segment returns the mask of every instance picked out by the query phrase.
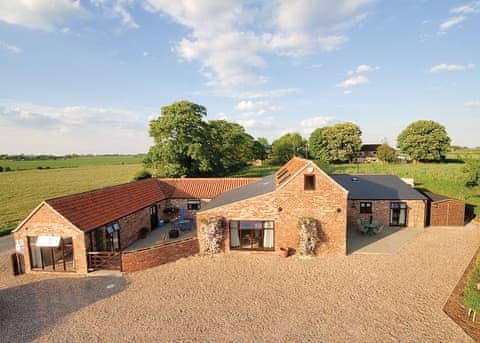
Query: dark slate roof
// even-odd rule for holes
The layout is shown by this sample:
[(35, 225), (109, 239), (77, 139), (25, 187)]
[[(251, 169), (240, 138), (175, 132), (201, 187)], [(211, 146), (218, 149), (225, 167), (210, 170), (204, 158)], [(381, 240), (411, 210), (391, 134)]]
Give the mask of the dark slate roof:
[(382, 144), (363, 144), (361, 147), (361, 151), (368, 152), (370, 152), (377, 151), (378, 147)]
[(276, 189), (275, 180), (275, 176), (276, 175), (272, 174), (261, 179), (253, 183), (248, 184), (244, 186), (221, 194), (215, 198), (202, 208), (200, 211), (205, 211), (214, 208), (243, 200), (272, 192)]
[(349, 199), (368, 200), (428, 200), (425, 196), (415, 189), (408, 185), (395, 175), (360, 175), (338, 174), (330, 175), (335, 181), (349, 191)]
[(443, 201), (446, 200), (459, 200), (457, 199), (456, 199), (442, 195), (435, 193), (427, 191), (422, 191), (423, 194), (433, 202)]

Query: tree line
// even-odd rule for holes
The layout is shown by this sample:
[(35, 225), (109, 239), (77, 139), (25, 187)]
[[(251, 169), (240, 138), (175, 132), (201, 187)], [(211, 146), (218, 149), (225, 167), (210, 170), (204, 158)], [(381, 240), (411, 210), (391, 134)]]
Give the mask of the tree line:
[[(332, 163), (339, 162), (351, 162), (360, 151), (362, 145), (360, 128), (354, 123), (347, 122), (315, 129), (307, 140), (298, 133), (287, 133), (269, 144), (266, 138), (253, 139), (241, 125), (223, 120), (205, 120), (207, 113), (206, 107), (187, 101), (179, 101), (162, 108), (160, 116), (150, 122), (149, 134), (155, 140), (144, 161), (145, 166), (156, 169), (159, 175), (172, 177), (219, 176), (227, 175), (239, 170), (255, 159), (266, 160), (274, 165), (283, 164), (295, 156), (310, 158)], [(426, 120), (419, 120), (408, 125), (398, 136), (397, 145), (400, 151), (409, 155), (412, 160), (419, 161), (425, 160), (436, 161), (444, 159), (450, 147), (450, 139), (445, 128), (437, 122)], [(396, 160), (397, 151), (385, 142), (377, 149), (377, 158), (388, 162)]]

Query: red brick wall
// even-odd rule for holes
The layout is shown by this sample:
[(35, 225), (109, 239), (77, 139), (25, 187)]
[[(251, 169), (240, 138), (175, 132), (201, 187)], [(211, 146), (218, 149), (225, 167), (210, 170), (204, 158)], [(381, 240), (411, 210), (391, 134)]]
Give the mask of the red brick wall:
[(149, 248), (126, 252), (122, 252), (121, 261), (122, 259), (122, 272), (133, 272), (153, 267), (170, 262), (176, 261), (181, 258), (190, 256), (199, 253), (199, 246), (197, 238), (193, 237), (180, 241), (164, 244)]
[(25, 222), (13, 235), (14, 240), (23, 239), (25, 250), (24, 255), (26, 273), (31, 272), (31, 268), (27, 236), (38, 236), (42, 235), (51, 236), (71, 237), (73, 242), (74, 266), (76, 273), (87, 273), (87, 263), (85, 242), (84, 233), (75, 227), (58, 214), (47, 205), (43, 204), (28, 221)]
[[(360, 213), (360, 202), (370, 200), (349, 200), (348, 213), (348, 225), (352, 227), (356, 226), (356, 222), (359, 218), (363, 222), (369, 222), (371, 215), (373, 220), (377, 220), (381, 225), (388, 226), (390, 225), (390, 208), (391, 200), (380, 200), (372, 201), (372, 214)], [(401, 202), (405, 202), (407, 205), (407, 227), (423, 228), (425, 225), (426, 205), (424, 201), (420, 200), (406, 200)], [(396, 200), (392, 202), (400, 202)]]
[(451, 199), (443, 201), (437, 202), (432, 202), (430, 208), (430, 226), (463, 226), (465, 218), (465, 202), (455, 199)]
[(277, 206), (282, 208), (277, 221), (277, 229), (276, 236), (277, 240), (276, 247), (289, 246), (287, 247), (297, 248), (299, 239), (297, 225), (299, 218), (304, 217), (311, 217), (317, 219), (323, 232), (322, 243), (317, 246), (317, 252), (337, 252), (346, 254), (347, 203), (347, 191), (345, 190), (327, 175), (315, 167), (313, 173), (315, 176), (315, 190), (304, 190), (304, 176), (309, 167), (299, 174), (286, 185), (277, 189), (275, 197)]
[(136, 241), (138, 240), (139, 231), (143, 228), (151, 229), (151, 225), (149, 207), (141, 210), (120, 219), (117, 221), (120, 225), (120, 243), (122, 249), (126, 248)]
[[(203, 252), (201, 226), (201, 221), (215, 215), (225, 218), (227, 226), (229, 220), (275, 220), (274, 237), (275, 250), (285, 247), (297, 248), (299, 240), (297, 225), (299, 218), (306, 216), (315, 218), (319, 221), (323, 235), (322, 243), (318, 245), (317, 252), (337, 252), (346, 253), (347, 197), (347, 192), (325, 174), (314, 167), (316, 187), (313, 191), (304, 191), (304, 172), (300, 174), (284, 186), (271, 193), (219, 207), (206, 211), (197, 214), (197, 234), (199, 238), (201, 251)], [(225, 251), (229, 251), (229, 232), (225, 229)]]
[[(178, 198), (175, 198), (171, 199), (163, 200), (160, 204), (160, 208), (158, 213), (160, 218), (162, 219), (166, 219), (166, 215), (162, 211), (167, 207), (175, 207), (179, 209), (179, 210), (184, 207), (187, 208), (187, 204), (188, 200), (192, 200), (196, 198), (182, 199)], [(187, 217), (193, 218), (196, 214), (197, 210), (187, 210)], [(211, 199), (199, 199), (200, 201), (200, 208), (201, 208), (207, 204)]]
[[(228, 226), (228, 221), (233, 220), (276, 220), (278, 212), (273, 193), (269, 193), (264, 195), (219, 207), (203, 212), (199, 212), (196, 219), (197, 227), (197, 235), (199, 238), (200, 251), (204, 251), (201, 228), (202, 221), (215, 216), (223, 217), (225, 220), (226, 229)], [(228, 229), (224, 231), (224, 247), (225, 251), (229, 251), (230, 243)], [(276, 230), (275, 232), (275, 241), (276, 243)]]

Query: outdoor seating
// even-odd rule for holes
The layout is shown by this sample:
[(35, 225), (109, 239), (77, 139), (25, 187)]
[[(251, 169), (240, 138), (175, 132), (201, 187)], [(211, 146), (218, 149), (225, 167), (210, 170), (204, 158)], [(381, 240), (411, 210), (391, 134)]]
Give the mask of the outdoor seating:
[(359, 231), (362, 235), (367, 233), (368, 231), (368, 230), (362, 223), (360, 219), (359, 219), (356, 221), (357, 225), (357, 231)]
[(378, 234), (382, 232), (384, 228), (384, 225), (380, 225), (382, 226), (376, 227), (373, 229), (374, 234)]

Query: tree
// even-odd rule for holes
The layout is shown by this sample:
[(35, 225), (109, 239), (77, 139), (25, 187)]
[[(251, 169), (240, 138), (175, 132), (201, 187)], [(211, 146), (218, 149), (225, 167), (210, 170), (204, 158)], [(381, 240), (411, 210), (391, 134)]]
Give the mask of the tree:
[(272, 145), (272, 155), (271, 159), (273, 164), (283, 164), (290, 160), (292, 157), (296, 156), (305, 157), (305, 151), (306, 141), (297, 133), (287, 133), (273, 142)]
[(408, 154), (414, 161), (425, 160), (429, 160), (436, 161), (444, 159), (446, 152), (448, 152), (450, 145), (450, 139), (444, 126), (434, 121), (428, 120), (419, 120), (408, 125), (399, 135), (397, 139), (397, 147), (403, 152)]
[(180, 101), (172, 104), (161, 109), (161, 114), (158, 119), (150, 121), (150, 127), (149, 134), (154, 140), (154, 144), (150, 149), (143, 163), (148, 167), (152, 167), (158, 170), (159, 174), (171, 177), (190, 176), (197, 176), (206, 174), (212, 170), (208, 154), (209, 149), (207, 140), (208, 130), (207, 124), (202, 120), (206, 115), (206, 107), (187, 101)]
[(255, 160), (256, 159), (263, 160), (267, 159), (271, 151), (271, 147), (268, 142), (269, 141), (265, 138), (261, 137), (254, 141), (253, 152)]
[(465, 158), (465, 165), (463, 168), (463, 173), (464, 173), (466, 177), (465, 184), (466, 187), (473, 187), (477, 186), (480, 178), (480, 161), (479, 159), (471, 158)]
[(393, 148), (386, 142), (382, 144), (377, 148), (377, 156), (381, 161), (386, 162), (393, 162), (397, 159), (397, 154), (394, 148)]
[(253, 137), (246, 133), (244, 128), (240, 125), (236, 123), (231, 123), (224, 120), (213, 120), (208, 122), (208, 136), (210, 152), (209, 156), (212, 166), (212, 173), (215, 175), (224, 175), (239, 170), (248, 164), (254, 157), (254, 148), (255, 144)]
[(136, 181), (151, 178), (152, 176), (151, 172), (146, 169), (142, 169), (138, 171), (134, 174), (133, 180)]
[(358, 126), (352, 123), (346, 122), (348, 123), (340, 123), (332, 126), (319, 128), (313, 131), (309, 139), (309, 143), (310, 153), (313, 158), (329, 162), (338, 161), (346, 161), (350, 162), (355, 155), (360, 151), (361, 145), (361, 136), (362, 132)]

